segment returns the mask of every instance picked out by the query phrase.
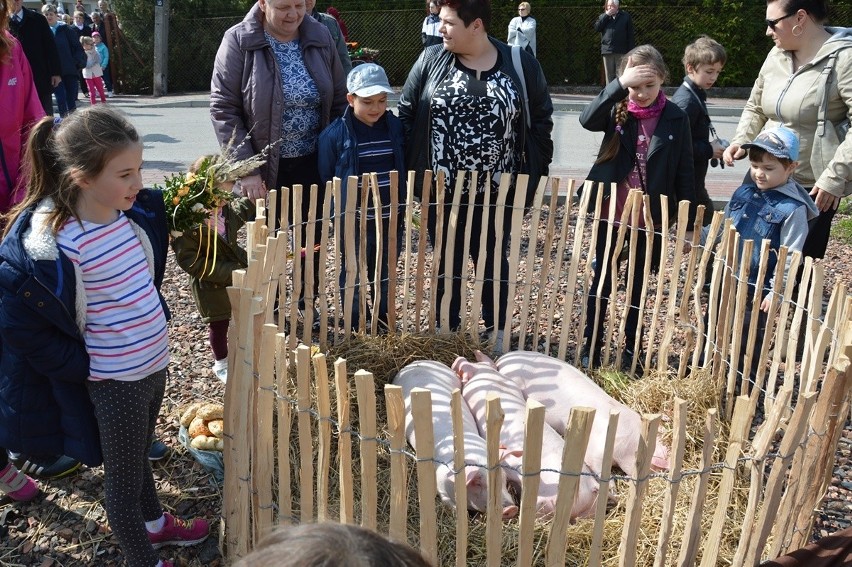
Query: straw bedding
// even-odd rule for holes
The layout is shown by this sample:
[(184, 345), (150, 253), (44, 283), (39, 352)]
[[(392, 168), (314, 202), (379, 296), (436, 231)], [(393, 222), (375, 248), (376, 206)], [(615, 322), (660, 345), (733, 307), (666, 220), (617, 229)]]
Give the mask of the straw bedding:
[[(484, 346), (465, 335), (448, 334), (444, 335), (389, 335), (374, 337), (358, 335), (330, 349), (327, 355), (329, 375), (333, 377), (333, 363), (339, 357), (346, 358), (349, 377), (358, 369), (369, 370), (375, 376), (379, 437), (385, 437), (386, 413), (382, 389), (403, 366), (415, 360), (430, 359), (450, 364), (458, 356), (472, 357), (475, 350)], [(675, 396), (688, 401), (688, 419), (686, 449), (682, 471), (698, 471), (700, 458), (702, 433), (707, 410), (716, 406), (716, 390), (706, 372), (697, 370), (688, 377), (679, 379), (664, 373), (657, 373), (638, 381), (631, 381), (612, 371), (594, 378), (606, 386), (611, 394), (639, 412), (670, 415)], [(637, 565), (651, 565), (656, 551), (664, 500), (672, 484), (663, 474), (656, 474), (648, 482), (641, 530), (638, 540)], [(618, 549), (624, 524), (629, 481), (619, 476), (622, 471), (615, 470), (614, 492), (619, 503), (610, 509), (605, 520), (603, 546), (603, 565), (618, 564)], [(729, 564), (734, 555), (747, 502), (748, 474), (739, 474), (728, 510), (727, 528), (718, 542), (720, 564)], [(438, 502), (438, 537), (440, 566), (455, 564), (455, 556), (457, 511)], [(568, 529), (567, 565), (586, 565), (595, 520), (579, 520)], [(680, 483), (671, 538), (678, 546), (668, 551), (670, 559), (677, 555), (698, 474), (687, 474)], [(390, 496), (390, 463), (387, 447), (380, 444), (377, 485), (379, 492), (378, 529), (387, 534)], [(485, 564), (485, 522), (482, 516), (470, 515), (467, 564)], [(408, 541), (415, 547), (419, 545), (417, 482), (413, 459), (408, 460)], [(706, 534), (711, 524), (722, 468), (714, 468), (709, 474), (709, 489), (705, 499), (701, 533)], [(501, 564), (515, 563), (517, 555), (518, 520), (504, 522)], [(534, 565), (543, 565), (546, 545), (551, 523), (543, 520), (536, 528)], [(330, 518), (338, 518), (339, 506), (336, 441), (332, 453)], [(360, 522), (360, 465), (357, 440), (353, 440), (353, 469), (355, 477), (355, 520)], [(720, 421), (712, 463), (722, 462), (727, 444), (727, 425)], [(297, 434), (294, 427), (290, 445), (293, 470), (298, 471)], [(354, 385), (350, 379), (352, 426), (357, 431), (357, 413)], [(671, 441), (671, 424), (665, 417), (660, 429), (667, 442)], [(299, 482), (295, 477), (291, 482), (294, 504), (298, 505)]]

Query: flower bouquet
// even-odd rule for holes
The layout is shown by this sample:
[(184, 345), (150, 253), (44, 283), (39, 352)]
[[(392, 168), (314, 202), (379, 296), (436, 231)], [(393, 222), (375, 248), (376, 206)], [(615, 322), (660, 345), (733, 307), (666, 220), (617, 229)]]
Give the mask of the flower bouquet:
[[(226, 206), (236, 196), (232, 190), (238, 179), (251, 173), (266, 161), (269, 147), (249, 158), (241, 160), (236, 159), (236, 150), (232, 139), (221, 154), (203, 157), (193, 165), (194, 171), (169, 175), (164, 182), (165, 188), (155, 184), (154, 188), (162, 190), (166, 210), (168, 227), (172, 236), (176, 238), (182, 236), (184, 232), (198, 229), (209, 231), (204, 260), (204, 272), (209, 264), (211, 271), (215, 263), (217, 242), (216, 233), (216, 222), (222, 207)], [(212, 242), (212, 263), (208, 261)]]

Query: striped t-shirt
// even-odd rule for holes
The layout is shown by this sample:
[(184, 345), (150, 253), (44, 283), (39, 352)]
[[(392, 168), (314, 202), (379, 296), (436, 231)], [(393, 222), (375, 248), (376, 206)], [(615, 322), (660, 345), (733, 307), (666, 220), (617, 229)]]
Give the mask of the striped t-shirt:
[(81, 271), (87, 303), (85, 341), (90, 360), (90, 380), (111, 379), (128, 381), (138, 380), (167, 367), (169, 361), (168, 338), (166, 320), (142, 245), (125, 215), (119, 211), (118, 219), (105, 225), (71, 219), (60, 230), (57, 236), (58, 246)]
[[(358, 171), (359, 178), (364, 173), (377, 172), (378, 193), (381, 203), (381, 218), (389, 218), (391, 201), (390, 190), (390, 171), (395, 169), (394, 153), (386, 115), (383, 115), (373, 126), (369, 126), (353, 116), (352, 123), (355, 136), (357, 141)], [(367, 218), (371, 220), (375, 219), (375, 203), (371, 192), (368, 192)], [(404, 196), (400, 194), (399, 199), (400, 206), (405, 203)], [(358, 204), (360, 211), (360, 195), (359, 193)]]

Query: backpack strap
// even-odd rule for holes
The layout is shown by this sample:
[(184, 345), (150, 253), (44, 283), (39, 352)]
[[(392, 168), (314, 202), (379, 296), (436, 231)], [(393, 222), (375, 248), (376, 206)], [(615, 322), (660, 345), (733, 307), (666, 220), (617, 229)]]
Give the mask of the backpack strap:
[(819, 104), (817, 119), (817, 125), (815, 135), (820, 138), (825, 135), (826, 124), (828, 121), (827, 116), (829, 92), (829, 85), (832, 79), (832, 75), (836, 61), (838, 52), (836, 51), (829, 55), (828, 60), (821, 73), (822, 77), (818, 87), (817, 95)]
[(516, 45), (511, 47), (513, 65), (517, 75), (519, 76), (522, 93), (523, 105), (527, 128), (531, 127), (531, 119), (529, 109), (529, 103), (526, 85), (526, 79), (523, 71), (523, 67), (521, 59), (521, 48)]

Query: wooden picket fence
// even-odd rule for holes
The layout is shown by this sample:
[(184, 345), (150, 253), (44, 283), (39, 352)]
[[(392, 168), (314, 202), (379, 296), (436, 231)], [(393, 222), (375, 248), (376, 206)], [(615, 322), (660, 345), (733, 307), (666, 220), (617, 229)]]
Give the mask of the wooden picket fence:
[[(411, 397), (419, 450), (415, 456), (407, 447), (402, 394), (398, 386), (378, 384), (369, 368), (348, 369), (346, 359), (335, 360), (331, 377), (324, 352), (349, 337), (353, 328), (376, 335), (378, 328), (352, 319), (352, 293), (338, 288), (342, 257), (361, 272), (361, 314), (365, 314), (371, 298), (363, 255), (356, 262), (351, 238), (341, 247), (341, 235), (363, 234), (368, 216), (345, 215), (345, 222), (334, 222), (333, 203), (341, 203), (340, 181), (334, 181), (323, 203), (311, 202), (309, 220), (288, 209), (288, 188), (282, 188), (282, 211), (260, 207), (258, 220), (248, 226), (249, 268), (234, 273), (226, 408), (225, 477), (223, 500), (224, 548), (230, 560), (246, 555), (275, 524), (333, 520), (371, 527), (419, 548), (434, 564), (468, 565), (470, 521), (466, 513), (454, 514), (454, 558), (439, 554), (439, 517), (448, 514), (437, 505), (430, 392), (417, 389)], [(672, 400), (671, 471), (651, 475), (650, 464), (661, 415), (644, 415), (636, 478), (630, 480), (617, 564), (638, 565), (637, 550), (648, 482), (665, 482), (667, 490), (658, 521), (654, 565), (720, 565), (719, 535), (730, 527), (729, 508), (736, 491), (747, 486), (747, 505), (733, 564), (752, 565), (808, 543), (816, 511), (831, 478), (837, 443), (850, 412), (852, 337), (852, 300), (842, 285), (834, 285), (825, 306), (823, 265), (794, 253), (790, 273), (802, 266), (801, 286), (791, 276), (772, 300), (762, 350), (754, 352), (757, 316), (749, 329), (742, 329), (749, 263), (738, 261), (738, 236), (716, 213), (708, 242), (722, 235), (715, 252), (699, 244), (698, 232), (687, 233), (687, 204), (681, 204), (675, 230), (660, 233), (663, 261), (658, 271), (630, 275), (644, 280), (645, 372), (661, 370), (681, 377), (701, 361), (718, 387), (720, 416), (711, 408), (699, 425), (700, 464), (694, 471), (683, 468), (688, 425), (684, 400)], [(615, 253), (626, 245), (629, 255), (649, 253), (636, 247), (640, 214), (651, 231), (648, 197), (632, 192), (619, 226), (598, 201), (590, 204), (589, 186), (577, 199), (571, 182), (561, 191), (559, 179), (541, 179), (530, 208), (524, 208), (526, 176), (519, 176), (515, 201), (508, 204), (509, 186), (505, 176), (493, 205), (487, 201), (483, 214), (510, 215), (509, 274), (493, 273), (494, 280), (508, 279), (509, 307), (502, 348), (534, 349), (574, 362), (579, 354), (596, 232), (616, 228)], [(451, 198), (448, 237), (433, 248), (426, 244), (427, 207), (418, 207), (410, 190), (405, 204), (391, 203), (391, 239), (399, 221), (406, 228), (399, 258), (392, 239), (389, 325), (394, 333), (447, 332), (449, 297), (439, 306), (433, 295), (438, 278), (462, 277), (462, 331), (476, 337), (480, 332), (482, 262), (460, 274), (437, 274), (437, 257), (482, 235), (453, 233), (464, 194), (444, 191), (442, 179), (424, 175), (424, 203), (434, 191), (440, 204)], [(566, 532), (594, 412), (583, 409), (571, 411), (566, 432), (557, 510), (543, 543), (534, 508), (540, 470), (543, 406), (528, 402), (520, 516), (513, 532), (517, 565), (566, 565)], [(587, 548), (579, 551), (588, 565), (601, 565), (613, 439), (619, 416), (611, 415), (597, 510)], [(484, 521), (486, 565), (503, 565), (506, 532), (497, 491), (491, 491)], [(605, 362), (619, 359), (629, 298), (613, 284), (604, 351)], [(488, 486), (495, 484), (499, 462), (498, 432), (503, 420), (498, 397), (488, 401)], [(320, 262), (319, 329), (314, 329), (310, 310), (300, 317), (295, 299), (303, 288), (310, 303), (312, 263)], [(371, 192), (378, 203), (374, 177), (348, 179), (348, 213)], [(674, 509), (683, 480), (695, 478), (685, 524), (674, 530)], [(744, 368), (758, 355), (761, 365), (753, 385), (737, 374), (741, 337), (747, 336)], [(320, 242), (293, 250), (305, 223), (325, 219)], [(270, 235), (266, 217), (278, 214), (289, 230)], [(459, 435), (455, 463), (438, 463), (463, 472), (464, 456)], [(782, 282), (787, 251), (781, 251), (776, 279)], [(464, 482), (456, 482), (456, 502), (466, 502)], [(727, 447), (720, 446), (720, 425), (728, 426)], [(705, 508), (710, 487), (717, 491), (714, 506)], [(407, 187), (414, 187), (414, 172), (408, 173)], [(744, 258), (751, 255), (751, 242), (745, 242)], [(455, 398), (454, 425), (461, 421)], [(302, 195), (299, 186), (293, 188), (296, 204)], [(307, 281), (299, 281), (303, 262)], [(710, 265), (709, 292), (704, 289)], [(714, 450), (725, 457), (714, 462)]]

